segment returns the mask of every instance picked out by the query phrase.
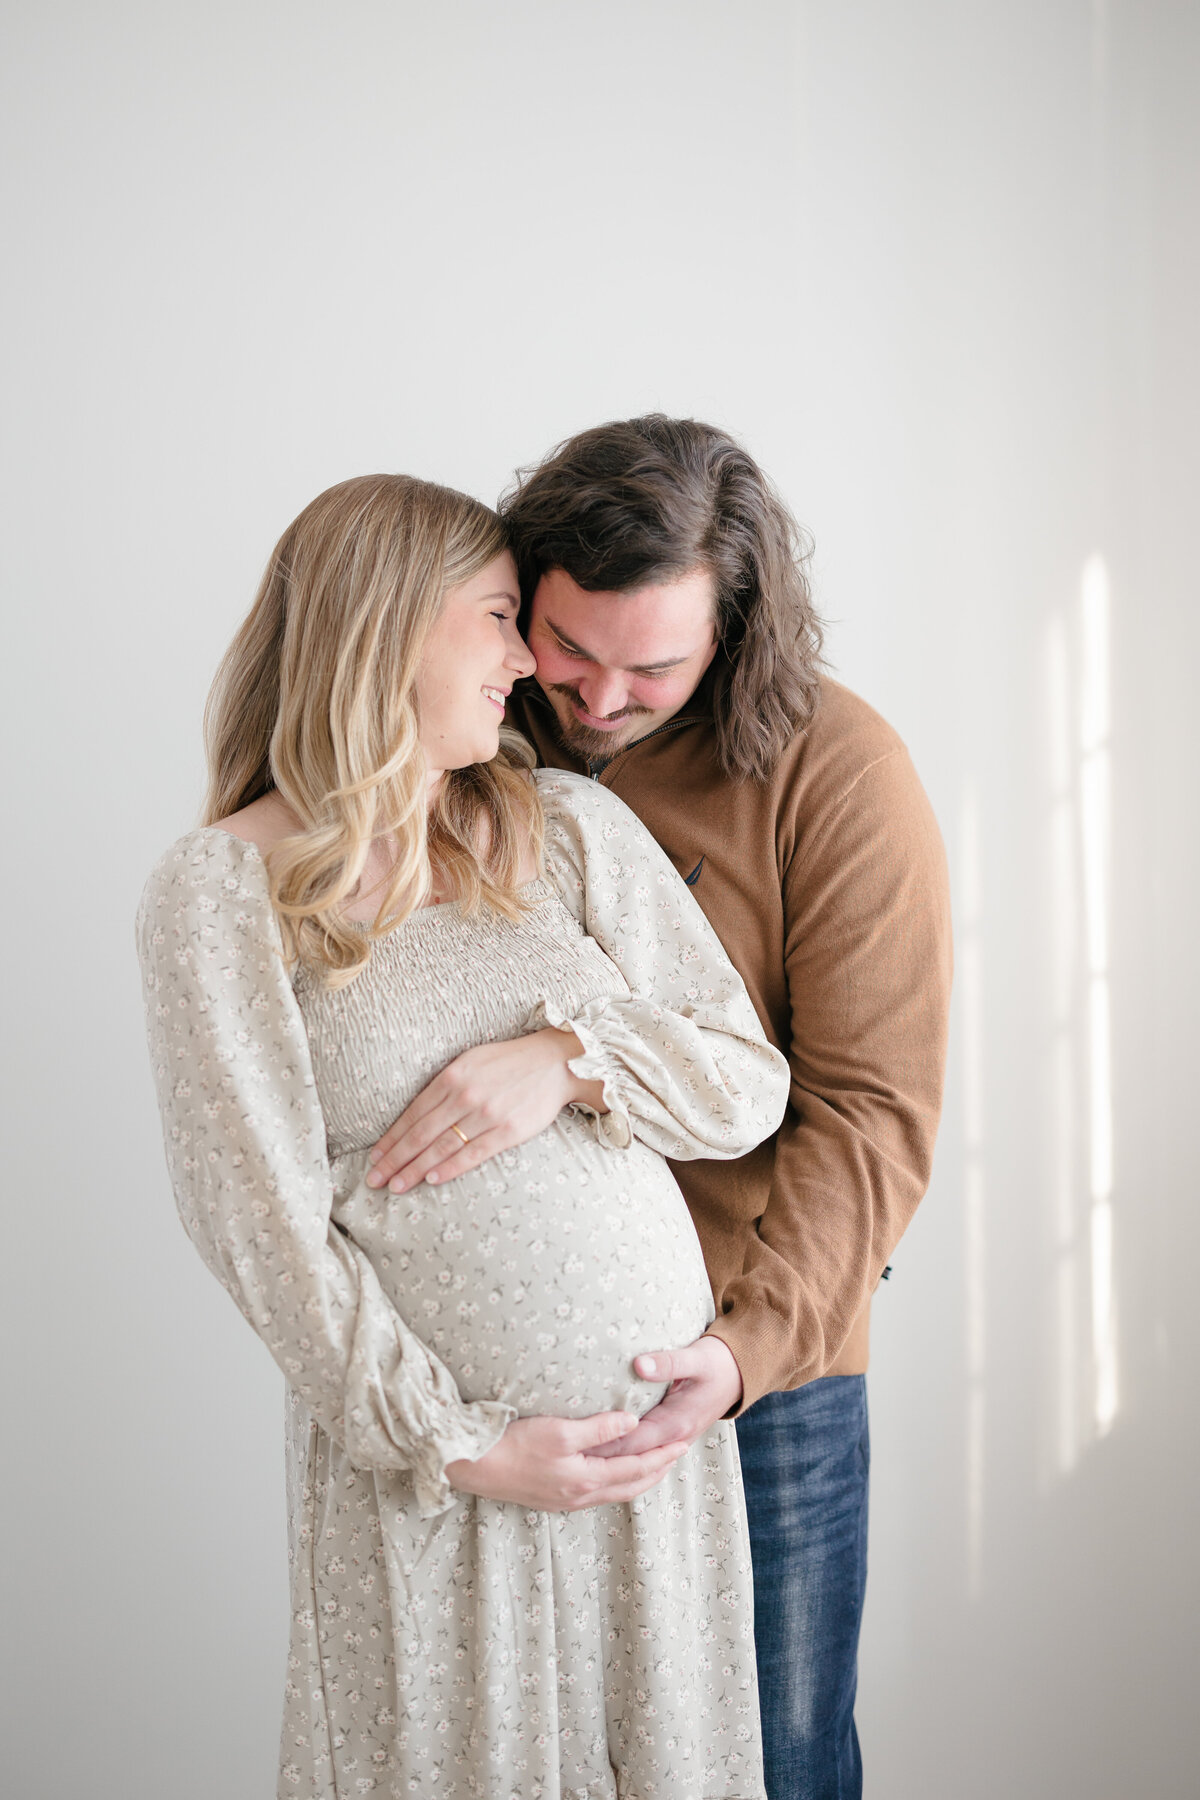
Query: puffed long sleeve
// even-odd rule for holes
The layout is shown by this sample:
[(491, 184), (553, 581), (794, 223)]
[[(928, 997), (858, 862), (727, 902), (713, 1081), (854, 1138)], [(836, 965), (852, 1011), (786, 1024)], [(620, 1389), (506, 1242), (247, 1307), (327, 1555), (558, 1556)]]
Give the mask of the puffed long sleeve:
[(790, 1082), (786, 1058), (768, 1044), (743, 982), (674, 866), (632, 812), (610, 791), (575, 774), (542, 770), (536, 777), (546, 816), (545, 862), (548, 877), (575, 918), (618, 968), (630, 991), (628, 997), (593, 1001), (570, 1021), (545, 1004), (532, 1022), (571, 1026), (586, 1051), (569, 1066), (584, 1079), (601, 1079), (608, 1112), (597, 1116), (597, 1133), (613, 1148), (625, 1147), (633, 1137), (672, 1159), (733, 1159), (775, 1132), (784, 1114)]
[(137, 926), (150, 1048), (170, 1176), (179, 1213), (190, 1238), (316, 1419), (359, 1468), (411, 1469), (421, 1516), (432, 1517), (453, 1503), (444, 1466), (457, 1458), (477, 1458), (493, 1446), (516, 1411), (505, 1403), (464, 1403), (449, 1372), (410, 1329), (383, 1291), (371, 1263), (331, 1220), (335, 1188), (303, 1020), (287, 973), (263, 864), (255, 847), (209, 827), (181, 839), (153, 871), (142, 897)]

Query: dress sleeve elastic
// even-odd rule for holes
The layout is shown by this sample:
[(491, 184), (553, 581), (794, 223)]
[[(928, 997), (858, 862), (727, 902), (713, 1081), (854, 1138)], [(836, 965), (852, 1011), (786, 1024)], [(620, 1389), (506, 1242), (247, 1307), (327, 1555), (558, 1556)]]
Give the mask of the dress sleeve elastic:
[(600, 1141), (620, 1149), (633, 1137), (674, 1160), (737, 1158), (775, 1131), (784, 1113), (789, 1082), (787, 1060), (767, 1043), (745, 986), (673, 865), (631, 811), (611, 792), (572, 774), (544, 772), (537, 779), (546, 814), (546, 868), (564, 903), (622, 973), (630, 996), (592, 1001), (570, 1021), (544, 1003), (531, 1023), (569, 1025), (585, 1049), (570, 1067), (584, 1078), (601, 1080), (608, 1112), (595, 1117)]
[(495, 1444), (515, 1412), (504, 1403), (464, 1403), (450, 1374), (395, 1311), (366, 1256), (340, 1232), (331, 1217), (334, 1188), (304, 1022), (287, 971), (262, 861), (254, 847), (213, 829), (183, 838), (155, 869), (143, 894), (137, 925), (150, 1048), (172, 1188), (183, 1224), (202, 1257), (270, 1351), (290, 1385), (357, 1467), (411, 1470), (421, 1516), (432, 1517), (454, 1503), (444, 1466), (457, 1458), (477, 1459)]

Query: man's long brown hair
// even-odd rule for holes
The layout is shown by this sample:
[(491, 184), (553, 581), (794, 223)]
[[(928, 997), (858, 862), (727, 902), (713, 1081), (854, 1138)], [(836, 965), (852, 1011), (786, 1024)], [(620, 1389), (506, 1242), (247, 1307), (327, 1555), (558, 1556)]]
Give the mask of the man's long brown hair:
[(704, 567), (715, 576), (719, 649), (711, 669), (712, 702), (721, 767), (732, 778), (762, 779), (772, 771), (788, 742), (807, 725), (818, 702), (823, 629), (813, 607), (807, 569), (812, 545), (756, 463), (728, 433), (698, 421), (652, 414), (593, 428), (564, 441), (536, 468), (524, 470), (499, 504), (517, 562), (526, 607), (542, 574), (560, 568), (586, 591), (620, 593)]

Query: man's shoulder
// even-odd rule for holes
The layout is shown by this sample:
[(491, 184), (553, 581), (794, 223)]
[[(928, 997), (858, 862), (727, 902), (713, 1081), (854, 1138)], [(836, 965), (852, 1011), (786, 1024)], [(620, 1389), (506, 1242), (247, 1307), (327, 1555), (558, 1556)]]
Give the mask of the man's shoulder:
[(858, 694), (838, 681), (825, 677), (821, 683), (818, 704), (809, 723), (797, 737), (801, 749), (865, 765), (876, 758), (905, 748), (899, 733), (880, 713)]
[(788, 746), (774, 775), (780, 800), (803, 792), (832, 800), (852, 789), (866, 772), (879, 764), (898, 760), (907, 764), (907, 750), (901, 737), (883, 716), (857, 693), (828, 677), (822, 679), (818, 702), (813, 715)]
[(812, 873), (828, 855), (844, 863), (850, 844), (879, 846), (899, 864), (916, 857), (925, 867), (942, 869), (944, 858), (940, 835), (930, 803), (901, 734), (860, 696), (836, 681), (824, 681), (819, 706), (805, 734), (790, 781), (785, 775), (775, 813), (781, 827), (793, 833), (792, 843), (805, 845), (804, 866)]

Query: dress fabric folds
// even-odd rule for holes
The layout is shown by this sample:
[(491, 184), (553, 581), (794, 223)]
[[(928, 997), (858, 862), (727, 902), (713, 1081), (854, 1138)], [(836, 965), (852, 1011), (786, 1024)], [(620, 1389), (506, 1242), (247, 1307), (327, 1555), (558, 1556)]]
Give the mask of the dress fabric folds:
[[(449, 903), (423, 909), (374, 945), (365, 971), (339, 990), (286, 966), (262, 860), (255, 847), (212, 827), (186, 835), (164, 856), (148, 882), (137, 920), (151, 1048), (175, 1202), (191, 1239), (285, 1375), (291, 1616), (278, 1794), (310, 1800), (415, 1796), (455, 1800), (763, 1800), (749, 1553), (734, 1426), (719, 1422), (650, 1493), (627, 1505), (550, 1514), (455, 1492), (444, 1467), (490, 1449), (513, 1416), (647, 1409), (663, 1392), (632, 1377), (634, 1354), (694, 1340), (713, 1318), (712, 1297), (690, 1216), (664, 1158), (737, 1157), (777, 1127), (787, 1097), (787, 1062), (766, 1044), (744, 987), (675, 870), (620, 800), (578, 776), (544, 771), (536, 777), (546, 814), (546, 875), (526, 887), (519, 921)], [(541, 1135), (450, 1182), (397, 1196), (366, 1188), (367, 1149), (442, 1066), (467, 1048), (550, 1024), (570, 1023), (585, 1049), (571, 1067), (603, 1085), (606, 1113), (570, 1107)]]

